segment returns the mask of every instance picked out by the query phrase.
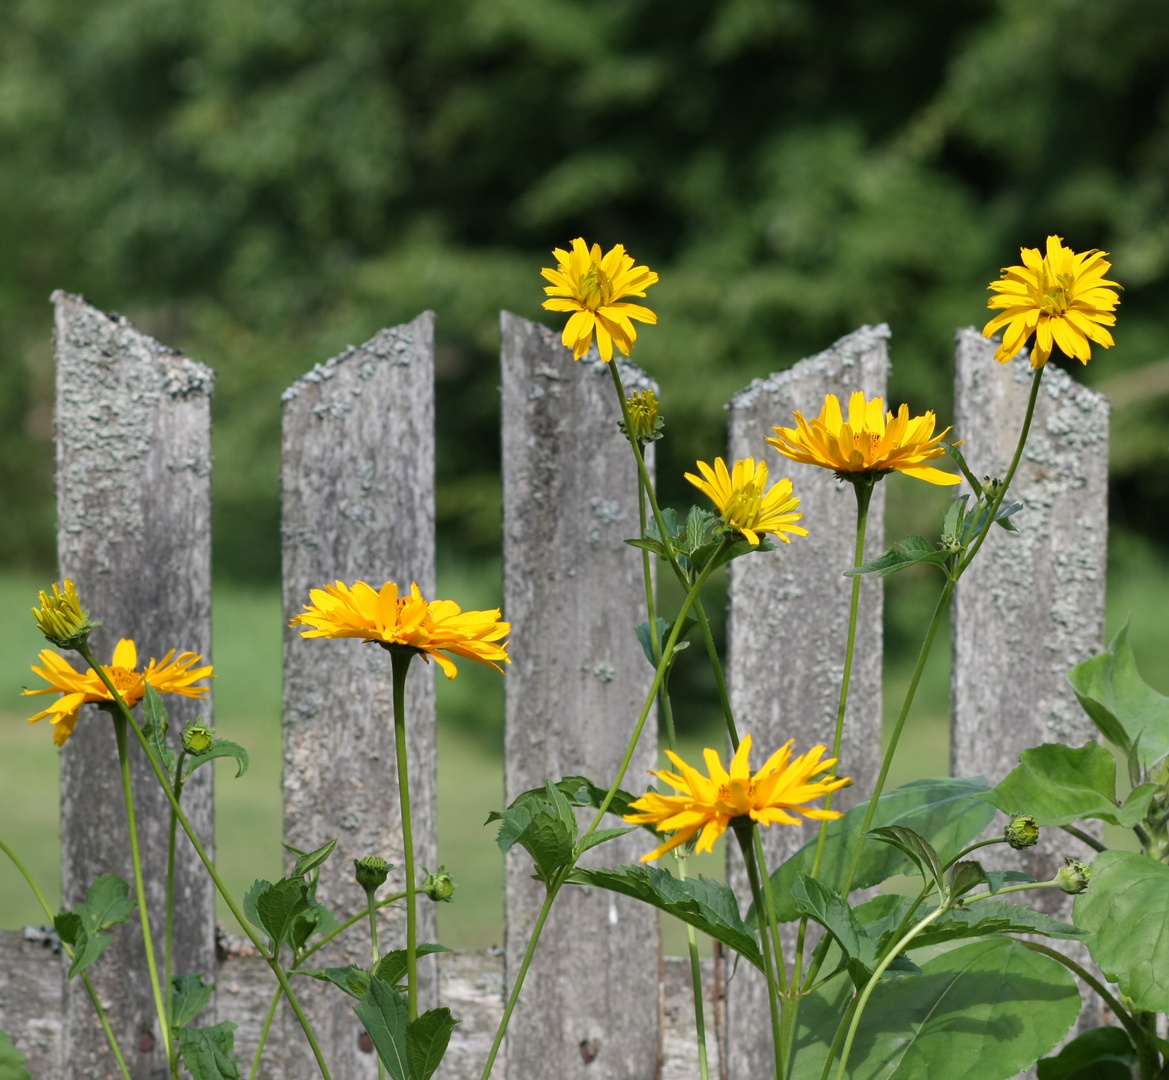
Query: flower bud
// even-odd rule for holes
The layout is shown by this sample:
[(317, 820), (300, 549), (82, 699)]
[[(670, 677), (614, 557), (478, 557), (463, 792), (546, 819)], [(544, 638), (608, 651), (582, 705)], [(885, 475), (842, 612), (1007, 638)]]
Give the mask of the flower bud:
[(182, 731), (181, 738), (184, 750), (189, 754), (197, 756), (208, 752), (212, 747), (214, 740), (214, 731), (200, 720), (194, 724), (187, 727)]
[(40, 631), (53, 644), (65, 649), (77, 649), (85, 644), (94, 625), (90, 620), (88, 611), (82, 609), (77, 591), (71, 579), (65, 578), (63, 592), (54, 582), (51, 596), (43, 590), (39, 592), (40, 607), (32, 609)]
[(455, 884), (451, 876), (446, 870), (444, 865), (440, 865), (437, 871), (430, 873), (424, 865), (423, 869), (428, 873), (420, 888), (430, 899), (436, 902), (450, 902), (455, 888)]
[(390, 863), (378, 856), (368, 856), (354, 861), (356, 882), (368, 892), (375, 890), (385, 883), (390, 869)]
[(648, 389), (643, 391), (635, 391), (633, 395), (625, 400), (628, 411), (631, 431), (626, 429), (624, 421), (619, 423), (620, 429), (629, 437), (636, 438), (643, 444), (662, 438), (661, 430), (664, 425), (664, 419), (659, 416), (659, 403), (653, 391)]
[(1056, 875), (1056, 881), (1059, 888), (1066, 893), (1077, 894), (1085, 891), (1088, 886), (1091, 874), (1090, 866), (1069, 857), (1065, 859), (1065, 865), (1059, 869)]
[(1028, 848), (1036, 844), (1039, 836), (1039, 828), (1033, 816), (1017, 813), (1013, 813), (1010, 822), (1004, 827), (1004, 836), (1007, 842), (1013, 849), (1020, 850)]

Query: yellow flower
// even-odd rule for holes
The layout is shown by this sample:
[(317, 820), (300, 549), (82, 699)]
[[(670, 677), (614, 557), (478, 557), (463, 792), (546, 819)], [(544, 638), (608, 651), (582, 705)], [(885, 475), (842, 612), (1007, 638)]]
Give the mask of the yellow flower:
[(1002, 278), (987, 287), (996, 293), (988, 302), (989, 309), (1001, 311), (984, 326), (983, 334), (987, 338), (1005, 327), (1004, 338), (995, 355), (1001, 363), (1015, 357), (1034, 331), (1036, 344), (1030, 358), (1032, 369), (1045, 365), (1055, 344), (1067, 355), (1086, 364), (1090, 358), (1090, 340), (1106, 348), (1115, 344), (1107, 328), (1116, 325), (1114, 311), (1120, 299), (1112, 289), (1121, 287), (1104, 277), (1112, 264), (1106, 260), (1107, 253), (1096, 249), (1078, 254), (1063, 245), (1061, 237), (1048, 236), (1045, 256), (1041, 257), (1037, 249), (1023, 248), (1020, 253), (1024, 265), (1002, 268)]
[(432, 655), (448, 677), (454, 679), (458, 670), (445, 652), (503, 670), (498, 662), (509, 663), (505, 642), (500, 641), (510, 630), (510, 624), (500, 621), (500, 609), (462, 612), (458, 604), (448, 600), (424, 601), (416, 584), (412, 584), (410, 596), (400, 598), (397, 584), (387, 581), (378, 592), (362, 580), (350, 587), (338, 580), (334, 585), (312, 590), (304, 612), (292, 619), (290, 625), (310, 627), (300, 633), (307, 638), (359, 638), (388, 647), (398, 646), (416, 650), (428, 662)]
[(50, 641), (62, 648), (71, 648), (87, 639), (92, 626), (89, 620), (89, 613), (81, 608), (79, 596), (71, 579), (65, 578), (63, 591), (54, 582), (51, 596), (43, 590), (39, 592), (40, 607), (31, 609), (41, 632)]
[(840, 474), (884, 474), (895, 470), (940, 486), (960, 483), (960, 477), (921, 463), (943, 456), (946, 451), (941, 441), (951, 428), (934, 435), (936, 419), (932, 411), (910, 419), (907, 405), (902, 404), (896, 416), (885, 411), (883, 398), (867, 401), (863, 392), (857, 391), (850, 396), (848, 421), (844, 422), (838, 398), (832, 394), (827, 394), (819, 417), (809, 423), (800, 412), (794, 412), (796, 428), (774, 427), (775, 436), (766, 439), (780, 454), (792, 460), (831, 469)]
[(718, 457), (713, 467), (702, 461), (696, 462), (702, 477), (689, 473), (684, 474), (686, 479), (711, 499), (718, 508), (725, 524), (741, 533), (754, 547), (760, 543), (759, 533), (771, 533), (786, 543), (791, 543), (788, 534), (807, 536), (807, 530), (795, 524), (804, 515), (794, 512), (801, 501), (792, 494), (791, 479), (784, 478), (778, 481), (767, 491), (768, 470), (765, 463), (756, 464), (753, 457), (738, 461), (729, 475), (724, 460)]
[(748, 819), (769, 828), (772, 823), (797, 825), (801, 822), (788, 811), (797, 811), (808, 819), (833, 820), (842, 816), (838, 811), (804, 807), (806, 803), (851, 784), (848, 778), (837, 779), (826, 774), (836, 762), (835, 758), (821, 760), (826, 748), (819, 744), (799, 758), (791, 760), (792, 739), (772, 755), (753, 777), (750, 772), (749, 757), (752, 741), (750, 734), (743, 738), (727, 773), (716, 750), (708, 748), (703, 753), (710, 774), (707, 778), (670, 750), (666, 753), (679, 772), (655, 771), (651, 773), (682, 794), (664, 795), (651, 791), (628, 805), (637, 813), (626, 814), (624, 820), (636, 824), (654, 824), (659, 832), (674, 832), (665, 844), (641, 858), (642, 862), (654, 860), (701, 833), (695, 851), (710, 852), (714, 843), (736, 819)]
[[(174, 693), (193, 698), (206, 694), (208, 687), (191, 685), (200, 679), (213, 677), (213, 666), (196, 667), (203, 657), (190, 652), (181, 653), (176, 660), (173, 648), (159, 662), (152, 658), (144, 671), (137, 671), (138, 656), (135, 642), (122, 638), (115, 647), (111, 665), (101, 665), (129, 708), (135, 706), (143, 697), (147, 683), (160, 693)], [(68, 740), (75, 726), (81, 705), (88, 703), (110, 703), (114, 699), (96, 672), (89, 667), (84, 674), (78, 672), (63, 658), (47, 648), (39, 653), (40, 667), (32, 666), (31, 670), (52, 685), (48, 687), (23, 690), (24, 695), (31, 696), (59, 692), (62, 696), (48, 708), (30, 718), (30, 725), (48, 716), (54, 726), (54, 742), (60, 747)]]
[(552, 284), (544, 290), (549, 299), (542, 304), (548, 310), (572, 313), (562, 335), (563, 346), (573, 349), (574, 359), (578, 360), (588, 353), (595, 329), (600, 354), (605, 363), (612, 360), (614, 341), (624, 355), (629, 356), (637, 335), (632, 320), (654, 325), (657, 321), (657, 315), (645, 306), (617, 302), (629, 296), (644, 297), (646, 288), (658, 282), (658, 275), (646, 266), (637, 266), (620, 243), (603, 256), (599, 245), (595, 244), (590, 249), (582, 238), (575, 238), (570, 252), (557, 248), (552, 252), (558, 261), (558, 269), (543, 268), (540, 273)]

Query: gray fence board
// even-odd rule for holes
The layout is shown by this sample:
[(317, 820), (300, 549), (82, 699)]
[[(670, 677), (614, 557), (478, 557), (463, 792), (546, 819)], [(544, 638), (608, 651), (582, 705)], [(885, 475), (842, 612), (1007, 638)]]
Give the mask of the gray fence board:
[[(854, 563), (856, 500), (851, 484), (838, 482), (831, 471), (782, 458), (763, 441), (775, 426), (791, 426), (793, 410), (817, 417), (827, 393), (835, 393), (846, 410), (848, 394), (860, 388), (869, 398), (886, 395), (888, 327), (863, 327), (816, 356), (801, 361), (788, 370), (754, 382), (731, 400), (729, 458), (765, 458), (774, 477), (790, 476), (810, 535), (776, 547), (777, 551), (736, 560), (729, 571), (728, 674), (732, 705), (741, 734), (752, 733), (756, 744), (755, 765), (793, 736), (799, 754), (818, 742), (832, 748), (846, 643), (852, 580), (842, 575)], [(852, 805), (870, 794), (880, 762), (882, 622), (883, 586), (878, 577), (864, 579), (839, 773), (854, 778), (854, 786), (841, 791), (833, 804), (839, 809)], [(742, 964), (728, 987), (728, 1060), (730, 1077), (769, 1075), (774, 1066), (765, 982), (754, 970)], [(817, 833), (815, 822), (797, 827), (776, 826), (762, 832), (768, 865), (772, 870)], [(870, 558), (884, 550), (884, 480), (873, 491), (866, 536), (866, 552)], [(739, 896), (750, 895), (738, 848), (728, 843), (729, 874)], [(787, 947), (789, 964), (794, 946), (789, 933)]]
[[(427, 312), (408, 324), (390, 329), (314, 369), (284, 393), (283, 470), (284, 618), (299, 614), (312, 589), (336, 581), (366, 580), (376, 588), (389, 579), (407, 589), (416, 581), (427, 600), (435, 598), (434, 507), (433, 314)], [(382, 894), (405, 887), (394, 746), (390, 657), (386, 651), (357, 641), (302, 639), (298, 628), (286, 628), (284, 650), (285, 841), (308, 851), (336, 837), (337, 849), (321, 873), (318, 896), (342, 921), (364, 907), (366, 897), (353, 878), (353, 859), (378, 854), (395, 864)], [(406, 685), (408, 748), (416, 862), (436, 865), (436, 779), (434, 666), (414, 661)], [(358, 1048), (361, 1027), (347, 998), (328, 985), (300, 979), (298, 989), (337, 1077), (375, 1077), (375, 1059)], [(360, 923), (322, 952), (322, 965), (366, 964), (370, 958), (367, 929)], [(297, 1022), (288, 1014), (288, 1077), (313, 1076), (317, 1069)], [(405, 945), (404, 906), (394, 906), (382, 914), (378, 940), (383, 950)], [(435, 940), (434, 904), (419, 896), (419, 941)], [(434, 961), (419, 966), (427, 980), (420, 1001), (434, 1000)]]
[[(56, 292), (55, 307), (58, 550), (61, 573), (75, 580), (85, 605), (103, 622), (90, 639), (97, 659), (107, 664), (120, 636), (137, 642), (140, 666), (174, 648), (210, 655), (210, 400), (213, 372), (134, 329), (124, 318), (100, 312), (78, 297)], [(67, 908), (83, 900), (89, 884), (102, 873), (114, 872), (133, 883), (113, 729), (107, 717), (87, 707), (61, 756), (62, 894)], [(110, 1002), (111, 1021), (137, 1078), (167, 1075), (136, 915), (131, 926), (121, 931), (92, 974), (101, 998)], [(180, 835), (176, 865), (175, 972), (210, 972), (214, 961), (214, 890), (190, 844)], [(131, 739), (132, 772), (156, 956), (161, 970), (169, 809), (166, 799), (140, 751)], [(66, 1077), (99, 1077), (116, 1067), (80, 979), (66, 990)], [(212, 770), (204, 769), (184, 790), (184, 806), (206, 847), (212, 848)], [(200, 712), (211, 721), (211, 703), (171, 696), (166, 700), (174, 732)], [(154, 1052), (137, 1053), (140, 1034), (153, 1037)]]
[[(576, 364), (549, 329), (504, 312), (502, 319), (504, 542), (505, 615), (512, 624), (511, 665), (506, 678), (506, 799), (553, 778), (582, 772), (603, 785), (615, 775), (652, 678), (632, 630), (645, 616), (640, 553), (622, 542), (638, 533), (636, 471), (631, 449), (615, 426), (621, 414), (608, 370), (593, 354)], [(570, 886), (562, 892), (547, 923), (509, 1030), (507, 1075), (515, 1080), (582, 1078), (636, 1080), (654, 1076), (659, 1058), (657, 912), (627, 899)], [(506, 970), (511, 984), (545, 893), (531, 878), (531, 859), (518, 848), (508, 856), (506, 876)], [(633, 862), (646, 851), (645, 840), (631, 834), (594, 850), (590, 864)], [(641, 786), (656, 759), (656, 727), (651, 716), (626, 779), (629, 788)], [(653, 385), (634, 367), (621, 363), (627, 393)]]

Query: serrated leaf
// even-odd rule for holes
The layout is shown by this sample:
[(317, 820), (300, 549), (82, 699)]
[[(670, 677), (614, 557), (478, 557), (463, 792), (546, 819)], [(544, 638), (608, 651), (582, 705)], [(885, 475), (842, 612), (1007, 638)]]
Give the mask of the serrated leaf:
[(195, 1080), (239, 1080), (240, 1075), (237, 1063), (234, 1058), (234, 1032), (236, 1025), (227, 1020), (210, 1027), (196, 1028), (185, 1027), (179, 1030), (179, 1049), (181, 1058)]
[(805, 914), (822, 926), (835, 941), (844, 956), (847, 970), (855, 986), (860, 989), (868, 982), (879, 960), (877, 939), (869, 935), (859, 922), (844, 898), (834, 890), (815, 879), (802, 873), (793, 887), (793, 901), (800, 914)]
[(295, 917), (290, 925), (287, 936), (289, 942), (297, 953), (304, 949), (310, 939), (317, 935), (326, 935), (339, 927), (338, 921), (331, 911), (324, 905), (312, 898), (308, 909)]
[(923, 837), (912, 829), (902, 826), (888, 826), (871, 829), (866, 836), (891, 845), (906, 854), (918, 867), (927, 883), (932, 882), (941, 896), (944, 892), (944, 873), (941, 860), (932, 845)]
[(370, 983), (368, 990), (355, 1009), (379, 1056), (393, 1080), (411, 1080), (406, 1038), (409, 1010), (405, 996), (383, 980), (374, 977)]
[(66, 978), (71, 979), (94, 963), (112, 942), (112, 936), (103, 932), (112, 926), (127, 923), (135, 907), (135, 902), (129, 898), (129, 885), (116, 875), (106, 874), (97, 878), (88, 889), (85, 901), (70, 912), (55, 916), (54, 925), (62, 941), (74, 948), (74, 955)]
[(242, 908), (246, 918), (254, 925), (258, 927), (262, 925), (256, 905), (257, 897), (271, 888), (271, 883), (264, 879), (256, 879), (246, 892), (242, 902)]
[(189, 779), (193, 772), (204, 764), (218, 758), (230, 757), (236, 760), (237, 766), (236, 778), (242, 777), (246, 772), (249, 766), (249, 755), (245, 748), (235, 742), (215, 737), (210, 749), (203, 754), (188, 756), (185, 772), (185, 779)]
[(720, 520), (716, 514), (698, 506), (692, 506), (688, 514), (685, 524), (686, 542), (686, 551), (691, 552), (702, 546), (710, 529)]
[(922, 931), (909, 947), (913, 950), (957, 939), (988, 936), (994, 934), (1037, 934), (1061, 940), (1084, 940), (1087, 934), (1076, 927), (1026, 906), (999, 901), (980, 901), (961, 907), (955, 907)]
[(519, 838), (519, 842), (532, 857), (541, 880), (549, 883), (555, 873), (572, 863), (573, 841), (568, 829), (560, 819), (542, 810), (534, 816)]
[(214, 984), (208, 985), (204, 983), (202, 974), (196, 974), (172, 977), (172, 1027), (176, 1029), (185, 1026), (200, 1015), (210, 1002), (215, 989)]
[(438, 1068), (446, 1051), (453, 1029), (460, 1021), (452, 1016), (449, 1008), (441, 1007), (427, 1011), (409, 1024), (406, 1031), (406, 1048), (411, 1080), (428, 1080)]
[(981, 864), (973, 860), (963, 860), (955, 864), (951, 869), (949, 891), (951, 898), (957, 898), (963, 896), (978, 885), (987, 881), (987, 876)]
[(636, 825), (623, 828), (617, 828), (599, 829), (579, 840), (575, 849), (574, 858), (578, 858), (586, 852), (602, 843), (620, 836), (625, 835), (636, 830)]
[(112, 936), (103, 934), (90, 934), (86, 929), (80, 917), (71, 912), (54, 915), (54, 927), (62, 942), (73, 949), (73, 958), (67, 973), (67, 980), (71, 980), (80, 972), (92, 965), (112, 942)]
[(331, 967), (319, 969), (294, 969), (294, 974), (310, 977), (317, 980), (330, 982), (349, 995), (359, 999), (365, 996), (369, 988), (371, 973), (355, 965), (349, 965), (344, 967)]
[(271, 885), (256, 896), (254, 902), (259, 924), (269, 935), (274, 947), (284, 941), (288, 930), (295, 917), (309, 908), (311, 902), (304, 882), (299, 878), (284, 878)]
[[(995, 816), (991, 805), (971, 797), (989, 790), (984, 778), (942, 778), (914, 781), (881, 796), (873, 826), (904, 825), (929, 838), (944, 863), (951, 860), (981, 834)], [(840, 893), (867, 808), (867, 801), (849, 810), (842, 818), (829, 823), (818, 878)], [(851, 886), (853, 890), (873, 886), (891, 876), (906, 872), (911, 862), (902, 852), (892, 846), (866, 842)], [(771, 874), (773, 896), (778, 919), (789, 922), (799, 917), (790, 899), (790, 890), (801, 872), (811, 874), (818, 840), (813, 839)]]
[[(680, 534), (682, 529), (678, 521), (676, 509), (667, 507), (660, 510), (662, 521), (666, 530), (667, 537), (672, 540), (676, 539)], [(646, 537), (659, 542), (663, 539), (657, 525), (657, 518), (650, 516), (645, 532)]]
[[(609, 791), (597, 785), (586, 777), (580, 776), (567, 776), (557, 782), (557, 786), (575, 806), (591, 806), (595, 809), (600, 809)], [(609, 802), (607, 812), (620, 818), (631, 812), (628, 805), (641, 797), (618, 788)], [(652, 823), (640, 826), (655, 837), (659, 835)]]
[(1147, 769), (1169, 753), (1169, 699), (1152, 688), (1139, 675), (1128, 639), (1127, 623), (1116, 634), (1105, 653), (1077, 665), (1069, 673), (1068, 678), (1081, 705), (1105, 737), (1127, 754), (1134, 741), (1140, 736), (1139, 758), (1143, 768)]
[(1036, 1065), (1038, 1080), (1131, 1080), (1138, 1061), (1136, 1051), (1129, 1036), (1123, 1028), (1109, 1026), (1089, 1029), (1066, 1044), (1059, 1054), (1039, 1060)]
[(588, 870), (577, 867), (571, 874), (569, 881), (603, 888), (644, 901), (680, 919), (735, 950), (745, 959), (762, 971), (763, 961), (755, 932), (740, 916), (738, 903), (730, 886), (701, 876), (679, 880), (657, 866), (626, 866), (613, 869)]
[(556, 817), (564, 826), (573, 840), (575, 841), (578, 831), (577, 819), (567, 798), (561, 790), (549, 780), (545, 786), (545, 795), (549, 802), (554, 807)]
[(1109, 979), (1116, 982), (1142, 1011), (1169, 1011), (1169, 899), (1169, 866), (1135, 852), (1107, 851), (1099, 854), (1091, 864), (1091, 879), (1087, 890), (1074, 897), (1074, 924), (1091, 934), (1086, 944), (1093, 959)]
[(845, 572), (845, 576), (853, 577), (876, 573), (882, 577), (886, 577), (909, 567), (923, 562), (937, 565), (944, 569), (950, 557), (950, 553), (939, 549), (921, 537), (914, 535), (896, 543), (882, 555)]
[(30, 1075), (24, 1067), (26, 1058), (12, 1043), (8, 1035), (0, 1030), (0, 1080), (31, 1080)]
[[(378, 978), (396, 987), (405, 979), (408, 970), (407, 953), (406, 949), (397, 949), (389, 952), (380, 958), (374, 967), (373, 974)], [(448, 948), (436, 943), (422, 943), (416, 946), (416, 955), (420, 957), (436, 953), (449, 952)]]
[(942, 525), (942, 534), (957, 537), (961, 535), (960, 531), (965, 513), (966, 505), (970, 497), (969, 495), (962, 495), (951, 502), (943, 518)]
[(144, 688), (142, 707), (144, 722), (142, 729), (144, 737), (154, 754), (162, 764), (167, 774), (173, 778), (177, 754), (168, 744), (166, 737), (169, 725), (168, 714), (160, 694), (148, 681)]
[(290, 876), (296, 878), (305, 876), (325, 863), (336, 847), (337, 840), (333, 839), (315, 850), (299, 857)]

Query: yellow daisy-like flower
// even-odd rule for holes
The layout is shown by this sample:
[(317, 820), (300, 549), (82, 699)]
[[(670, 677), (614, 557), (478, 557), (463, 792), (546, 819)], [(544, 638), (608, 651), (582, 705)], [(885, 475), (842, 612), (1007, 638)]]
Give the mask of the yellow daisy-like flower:
[(549, 298), (542, 305), (548, 310), (572, 313), (562, 334), (563, 346), (572, 348), (575, 360), (581, 359), (589, 350), (595, 330), (600, 355), (605, 363), (612, 360), (614, 342), (624, 355), (629, 356), (637, 335), (633, 321), (656, 325), (657, 315), (645, 306), (618, 302), (627, 297), (644, 297), (647, 288), (658, 282), (658, 274), (645, 266), (637, 266), (620, 243), (603, 256), (599, 244), (588, 247), (582, 238), (575, 238), (571, 252), (558, 248), (552, 252), (558, 261), (557, 269), (543, 268), (540, 273), (551, 283), (544, 291)]
[(723, 458), (718, 457), (713, 467), (702, 461), (696, 462), (702, 477), (689, 473), (684, 474), (686, 479), (711, 499), (718, 508), (725, 524), (741, 533), (754, 547), (760, 543), (760, 533), (771, 533), (786, 543), (790, 543), (790, 535), (807, 536), (809, 531), (795, 524), (803, 515), (795, 512), (801, 500), (793, 495), (791, 480), (784, 477), (767, 490), (768, 468), (764, 462), (756, 463), (752, 457), (738, 461), (729, 474)]
[(500, 662), (509, 663), (505, 642), (499, 641), (510, 632), (510, 624), (500, 621), (500, 609), (463, 612), (457, 603), (447, 600), (424, 601), (416, 584), (412, 584), (410, 596), (400, 597), (396, 583), (386, 582), (379, 591), (362, 580), (350, 587), (338, 580), (334, 585), (310, 591), (311, 602), (289, 625), (310, 627), (300, 632), (304, 638), (359, 638), (388, 647), (398, 646), (416, 650), (428, 662), (432, 655), (449, 679), (456, 677), (457, 669), (447, 653), (494, 667), (501, 672)]
[(792, 460), (831, 469), (840, 474), (884, 474), (895, 470), (940, 486), (960, 483), (961, 477), (922, 463), (943, 456), (946, 452), (941, 441), (951, 428), (934, 435), (936, 419), (932, 411), (910, 419), (908, 405), (902, 404), (897, 414), (886, 412), (882, 397), (866, 401), (864, 393), (856, 390), (850, 397), (848, 422), (844, 420), (839, 401), (835, 395), (827, 394), (819, 417), (809, 423), (799, 411), (794, 413), (796, 428), (774, 427), (775, 436), (766, 439), (780, 454)]
[(1037, 249), (1021, 248), (1022, 265), (1003, 268), (1001, 280), (989, 284), (988, 288), (997, 294), (989, 299), (988, 308), (999, 311), (983, 328), (985, 338), (1005, 328), (1002, 342), (994, 357), (1004, 363), (1016, 355), (1034, 332), (1036, 342), (1030, 358), (1032, 369), (1045, 365), (1055, 344), (1067, 355), (1087, 364), (1090, 358), (1090, 340), (1106, 348), (1115, 344), (1106, 327), (1114, 326), (1119, 284), (1104, 278), (1111, 265), (1106, 253), (1096, 249), (1078, 254), (1063, 245), (1061, 236), (1048, 236), (1045, 257)]
[(833, 820), (842, 816), (838, 811), (806, 807), (805, 804), (851, 784), (851, 779), (826, 775), (837, 759), (823, 759), (826, 748), (819, 744), (793, 761), (790, 751), (792, 739), (772, 755), (758, 772), (751, 776), (749, 761), (752, 740), (749, 734), (742, 739), (728, 771), (724, 769), (718, 752), (709, 748), (704, 750), (709, 779), (670, 750), (666, 753), (679, 772), (651, 771), (681, 794), (670, 796), (651, 791), (628, 805), (635, 813), (626, 814), (624, 820), (636, 824), (654, 824), (658, 831), (674, 833), (662, 846), (642, 857), (641, 862), (652, 861), (701, 833), (695, 851), (707, 852), (735, 819), (746, 818), (769, 828), (772, 823), (797, 825), (801, 823), (789, 810), (815, 820)]
[[(160, 662), (152, 658), (144, 671), (137, 671), (138, 657), (136, 645), (132, 640), (122, 639), (115, 646), (111, 665), (101, 665), (128, 707), (132, 707), (142, 700), (147, 683), (160, 693), (173, 693), (192, 698), (202, 697), (209, 687), (191, 685), (198, 680), (213, 677), (213, 666), (196, 667), (202, 659), (201, 655), (185, 651), (175, 658), (175, 650), (170, 650)], [(39, 653), (40, 667), (33, 665), (31, 670), (52, 685), (47, 687), (23, 690), (25, 696), (60, 693), (61, 697), (48, 708), (29, 718), (30, 725), (48, 716), (54, 726), (54, 742), (61, 747), (70, 738), (77, 721), (80, 707), (87, 703), (110, 703), (114, 698), (96, 672), (90, 667), (83, 673), (78, 672), (63, 658), (47, 648)]]

